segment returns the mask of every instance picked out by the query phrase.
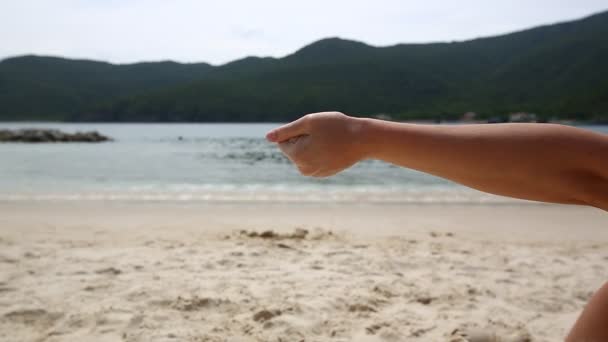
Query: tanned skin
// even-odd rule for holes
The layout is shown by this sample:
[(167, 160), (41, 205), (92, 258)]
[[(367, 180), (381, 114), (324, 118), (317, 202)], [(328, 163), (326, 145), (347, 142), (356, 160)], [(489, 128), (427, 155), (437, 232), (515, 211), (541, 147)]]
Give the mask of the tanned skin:
[[(316, 177), (329, 177), (365, 159), (375, 159), (439, 176), (488, 193), (529, 200), (565, 204), (586, 205), (608, 211), (608, 135), (572, 127), (552, 124), (486, 124), (441, 126), (400, 123), (371, 119), (351, 117), (337, 112), (326, 112), (306, 115), (295, 121), (273, 130), (267, 134), (267, 140), (277, 143), (283, 152), (298, 168), (302, 175)], [(567, 338), (567, 342), (608, 341), (608, 282), (591, 299)]]

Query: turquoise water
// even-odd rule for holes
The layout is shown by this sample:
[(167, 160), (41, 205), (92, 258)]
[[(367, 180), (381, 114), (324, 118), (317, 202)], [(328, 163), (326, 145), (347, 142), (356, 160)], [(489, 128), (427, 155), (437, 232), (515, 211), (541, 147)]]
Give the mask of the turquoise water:
[[(264, 141), (264, 134), (278, 124), (96, 124), (0, 123), (0, 129), (9, 129), (30, 127), (59, 129), (67, 132), (96, 130), (115, 139), (111, 143), (90, 144), (0, 144), (0, 200), (122, 200), (155, 201), (361, 201), (384, 202), (500, 202), (506, 199), (479, 193), (438, 178), (376, 161), (365, 161), (335, 177), (320, 180), (300, 176), (273, 144)], [(608, 126), (595, 126), (591, 129), (608, 133)]]

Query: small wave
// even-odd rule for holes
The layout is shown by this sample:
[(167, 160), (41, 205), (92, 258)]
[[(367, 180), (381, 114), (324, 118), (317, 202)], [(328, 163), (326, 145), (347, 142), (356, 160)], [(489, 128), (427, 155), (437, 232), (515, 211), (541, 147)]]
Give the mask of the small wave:
[(517, 200), (491, 195), (468, 189), (400, 189), (396, 190), (359, 187), (355, 187), (348, 189), (309, 189), (274, 186), (273, 188), (252, 186), (238, 189), (233, 187), (215, 188), (198, 188), (182, 186), (172, 190), (158, 191), (147, 189), (142, 189), (127, 191), (106, 191), (71, 193), (26, 193), (0, 194), (0, 201), (135, 201), (178, 202), (245, 202), (310, 203), (401, 203), (424, 204), (488, 204), (513, 203)]

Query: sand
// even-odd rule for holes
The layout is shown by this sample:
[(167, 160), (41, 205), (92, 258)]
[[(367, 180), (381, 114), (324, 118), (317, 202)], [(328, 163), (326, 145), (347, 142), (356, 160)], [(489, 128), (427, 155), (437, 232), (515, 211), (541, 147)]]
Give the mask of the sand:
[(608, 277), (608, 214), (591, 208), (539, 205), (462, 206), (454, 205), (280, 205), (177, 203), (16, 202), (0, 204), (0, 341), (489, 341), (559, 341), (563, 338), (590, 296)]

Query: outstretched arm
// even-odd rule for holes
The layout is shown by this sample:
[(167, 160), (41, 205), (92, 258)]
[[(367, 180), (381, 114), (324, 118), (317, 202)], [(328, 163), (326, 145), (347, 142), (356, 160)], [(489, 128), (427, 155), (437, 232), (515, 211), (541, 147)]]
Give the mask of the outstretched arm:
[(577, 128), (551, 124), (517, 124), (436, 126), (399, 123), (370, 119), (353, 118), (336, 112), (308, 114), (307, 116), (272, 131), (266, 136), (270, 141), (279, 143), (280, 148), (298, 167), (302, 174), (317, 177), (325, 177), (337, 173), (363, 159), (377, 159), (443, 177), (485, 192), (524, 199), (557, 203), (589, 205), (608, 210), (608, 136)]

